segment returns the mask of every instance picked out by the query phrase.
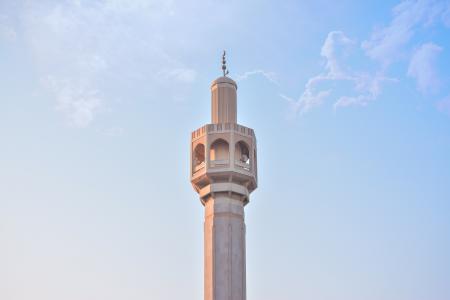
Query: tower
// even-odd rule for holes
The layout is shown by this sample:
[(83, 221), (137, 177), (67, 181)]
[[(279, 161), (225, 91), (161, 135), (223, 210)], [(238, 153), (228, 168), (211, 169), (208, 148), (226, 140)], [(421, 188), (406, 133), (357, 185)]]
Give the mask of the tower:
[(244, 207), (249, 201), (249, 195), (257, 186), (257, 158), (256, 139), (253, 129), (237, 124), (237, 83), (227, 76), (224, 51), (222, 65), (223, 75), (212, 82), (211, 87), (211, 124), (207, 124), (192, 132), (191, 141), (191, 183), (198, 194), (205, 210), (204, 221), (204, 300), (246, 300), (246, 260)]

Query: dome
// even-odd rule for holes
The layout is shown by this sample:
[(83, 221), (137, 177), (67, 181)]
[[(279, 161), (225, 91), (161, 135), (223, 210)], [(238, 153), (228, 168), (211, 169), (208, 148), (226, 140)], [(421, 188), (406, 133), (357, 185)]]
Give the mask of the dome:
[(219, 84), (223, 84), (223, 83), (227, 84), (231, 84), (232, 85), (237, 89), (237, 85), (235, 81), (228, 77), (224, 76), (223, 76), (214, 80), (211, 84), (211, 88), (215, 85)]

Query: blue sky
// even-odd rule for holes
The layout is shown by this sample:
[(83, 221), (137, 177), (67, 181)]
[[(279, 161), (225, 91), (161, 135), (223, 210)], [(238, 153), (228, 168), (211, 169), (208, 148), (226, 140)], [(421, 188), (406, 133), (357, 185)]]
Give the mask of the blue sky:
[(154, 299), (201, 299), (203, 292), (203, 209), (189, 182), (189, 132), (210, 121), (210, 82), (220, 75), (220, 54), (226, 48), (230, 75), (238, 84), (238, 122), (255, 130), (258, 141), (259, 186), (246, 209), (247, 237), (247, 299), (382, 300), (449, 300), (450, 296), (450, 5), (449, 1), (217, 1), (74, 0), (68, 1), (0, 1), (0, 137), (0, 298), (5, 300)]

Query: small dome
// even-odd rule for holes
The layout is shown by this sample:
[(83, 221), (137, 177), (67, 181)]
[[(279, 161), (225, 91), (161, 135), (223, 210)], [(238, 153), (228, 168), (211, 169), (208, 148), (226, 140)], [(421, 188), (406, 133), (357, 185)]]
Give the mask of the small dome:
[(218, 84), (225, 83), (233, 85), (235, 88), (236, 89), (237, 89), (237, 85), (235, 81), (228, 77), (224, 76), (223, 76), (214, 80), (211, 84), (211, 89), (214, 85)]

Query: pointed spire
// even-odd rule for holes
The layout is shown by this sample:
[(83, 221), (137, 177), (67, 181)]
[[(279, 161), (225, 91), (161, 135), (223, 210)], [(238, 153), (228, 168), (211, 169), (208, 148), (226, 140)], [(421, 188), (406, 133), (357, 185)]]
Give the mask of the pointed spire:
[(222, 67), (223, 75), (225, 78), (227, 74), (228, 75), (229, 72), (226, 66), (226, 62), (225, 55), (226, 57), (226, 52), (224, 49), (222, 57)]

